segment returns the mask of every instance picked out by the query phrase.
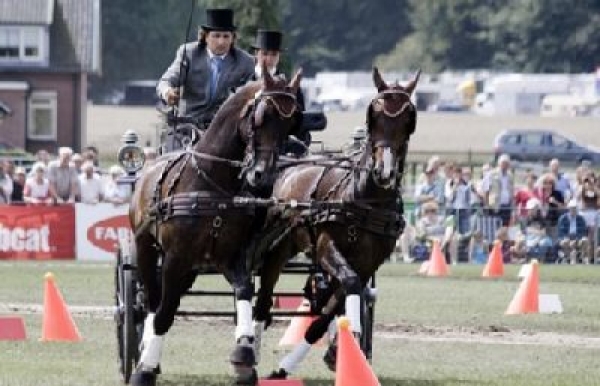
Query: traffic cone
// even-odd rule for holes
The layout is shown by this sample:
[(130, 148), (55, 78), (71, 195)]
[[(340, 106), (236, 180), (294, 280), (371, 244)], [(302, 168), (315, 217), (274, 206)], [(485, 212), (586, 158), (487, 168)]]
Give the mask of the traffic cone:
[(61, 294), (54, 282), (54, 275), (48, 272), (45, 276), (45, 287), (42, 332), (41, 341), (81, 341), (82, 339), (80, 334), (65, 303)]
[[(303, 316), (296, 316), (292, 318), (290, 324), (279, 342), (279, 346), (293, 346), (304, 341), (306, 332), (309, 327), (316, 317), (312, 316)], [(300, 312), (306, 312), (310, 310), (310, 306), (305, 300), (296, 310)], [(315, 344), (323, 344), (322, 339)]]
[(504, 274), (504, 266), (501, 245), (500, 241), (496, 240), (493, 247), (491, 251), (487, 262), (482, 273), (482, 277), (502, 277)]
[(508, 307), (505, 313), (506, 315), (510, 315), (530, 313), (539, 313), (539, 272), (538, 261), (534, 259), (531, 262), (531, 269), (521, 283), (514, 297)]
[(427, 271), (426, 276), (446, 276), (450, 273), (447, 265), (446, 260), (441, 250), (440, 244), (438, 240), (434, 240), (431, 254)]
[(335, 377), (335, 386), (379, 386), (380, 384), (376, 376), (371, 368), (353, 335), (349, 330), (349, 319), (346, 317), (341, 317), (338, 322), (338, 336), (337, 357)]

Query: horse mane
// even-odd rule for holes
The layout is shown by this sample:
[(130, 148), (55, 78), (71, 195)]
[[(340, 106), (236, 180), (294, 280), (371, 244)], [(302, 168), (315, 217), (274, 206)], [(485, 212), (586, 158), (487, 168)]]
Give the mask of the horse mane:
[(236, 91), (236, 92), (230, 95), (218, 110), (210, 126), (216, 125), (218, 127), (222, 127), (226, 120), (230, 120), (232, 116), (235, 117), (239, 117), (241, 110), (245, 107), (249, 100), (253, 99), (262, 86), (262, 81), (252, 81), (247, 83)]

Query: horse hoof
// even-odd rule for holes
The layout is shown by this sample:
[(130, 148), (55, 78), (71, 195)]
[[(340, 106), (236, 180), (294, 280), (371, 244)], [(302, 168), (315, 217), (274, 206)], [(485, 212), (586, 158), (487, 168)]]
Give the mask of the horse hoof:
[(285, 369), (281, 368), (279, 370), (275, 371), (272, 372), (267, 378), (267, 379), (274, 380), (282, 380), (287, 379), (288, 374)]
[(133, 374), (130, 379), (130, 385), (135, 386), (155, 386), (157, 377), (156, 371), (149, 370), (145, 370), (141, 371), (138, 371)]
[(337, 352), (337, 346), (335, 345), (330, 345), (324, 355), (323, 360), (327, 366), (330, 371), (335, 372), (336, 368)]
[(250, 346), (241, 345), (237, 345), (233, 351), (230, 356), (230, 361), (234, 366), (251, 367), (256, 363), (254, 349)]
[(235, 385), (252, 386), (256, 386), (258, 382), (258, 378), (257, 371), (253, 367), (239, 366), (235, 366), (236, 378), (234, 384)]

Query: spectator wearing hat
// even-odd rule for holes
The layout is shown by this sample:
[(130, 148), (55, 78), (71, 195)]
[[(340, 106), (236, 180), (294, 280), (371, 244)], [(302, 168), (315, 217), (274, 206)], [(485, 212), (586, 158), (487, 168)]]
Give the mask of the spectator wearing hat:
[(13, 190), (11, 196), (11, 203), (15, 204), (24, 203), (24, 198), (23, 193), (26, 179), (27, 175), (25, 168), (21, 167), (17, 167), (14, 173), (13, 186)]
[(112, 203), (116, 205), (120, 205), (126, 203), (130, 197), (130, 193), (128, 189), (129, 185), (118, 185), (118, 178), (123, 175), (123, 171), (121, 167), (117, 165), (113, 165), (109, 170), (110, 179), (109, 179), (104, 188), (104, 201)]
[(25, 182), (23, 196), (24, 194), (24, 202), (31, 204), (52, 204), (54, 201), (55, 193), (51, 184), (48, 178), (46, 178), (46, 167), (42, 162), (38, 162), (32, 166), (33, 177), (28, 177)]
[(568, 211), (560, 216), (558, 220), (557, 235), (558, 242), (565, 259), (567, 259), (572, 264), (576, 264), (578, 260), (589, 264), (589, 250), (590, 244), (588, 236), (588, 229), (584, 217), (578, 213), (577, 201), (572, 198), (567, 205)]
[[(221, 105), (229, 95), (232, 90), (246, 83), (254, 74), (254, 58), (247, 52), (235, 46), (236, 34), (236, 27), (233, 20), (234, 14), (232, 9), (206, 9), (206, 23), (202, 25), (196, 42), (187, 43), (179, 47), (174, 60), (160, 79), (157, 86), (158, 96), (169, 106), (176, 106), (180, 100), (179, 111), (181, 115), (193, 118), (199, 123), (200, 129), (206, 129)], [(180, 147), (174, 140), (172, 131), (168, 131), (166, 151)]]

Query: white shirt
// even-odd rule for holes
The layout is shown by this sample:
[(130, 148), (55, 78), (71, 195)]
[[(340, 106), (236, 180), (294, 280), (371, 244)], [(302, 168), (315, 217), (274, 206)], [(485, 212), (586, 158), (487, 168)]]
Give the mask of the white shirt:
[(5, 174), (1, 180), (0, 178), (0, 187), (2, 190), (2, 192), (0, 192), (0, 204), (6, 204), (10, 203), (10, 199), (13, 189), (13, 182), (11, 178), (7, 175)]
[(103, 192), (103, 188), (101, 179), (94, 173), (91, 178), (88, 178), (86, 174), (82, 173), (79, 177), (80, 189), (80, 199), (82, 203), (89, 204), (95, 204), (101, 201)]
[(44, 178), (41, 184), (38, 183), (35, 177), (30, 177), (26, 179), (24, 187), (24, 194), (29, 193), (24, 197), (27, 197), (36, 200), (45, 200), (49, 198), (49, 189), (50, 183), (48, 179)]
[[(262, 66), (261, 66), (257, 64), (255, 67), (255, 74), (257, 79), (261, 79), (262, 77)], [(276, 72), (277, 68), (275, 67), (268, 69), (268, 70), (271, 76), (274, 76)]]
[(106, 185), (104, 192), (104, 197), (107, 202), (111, 202), (116, 204), (125, 203), (129, 197), (130, 193), (128, 191), (128, 186), (124, 185), (119, 185), (113, 180), (109, 180)]

